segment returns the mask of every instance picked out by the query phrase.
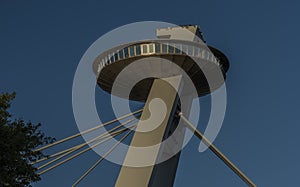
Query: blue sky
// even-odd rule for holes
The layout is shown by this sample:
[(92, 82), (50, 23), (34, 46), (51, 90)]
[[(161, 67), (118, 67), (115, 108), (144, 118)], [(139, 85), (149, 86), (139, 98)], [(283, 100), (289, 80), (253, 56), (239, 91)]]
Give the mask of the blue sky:
[[(17, 97), (10, 111), (18, 117), (44, 124), (42, 128), (46, 133), (59, 139), (78, 132), (72, 111), (72, 82), (77, 65), (87, 48), (102, 35), (118, 26), (139, 21), (162, 21), (178, 24), (199, 24), (208, 44), (220, 49), (229, 57), (231, 64), (227, 79), (228, 104), (224, 123), (215, 143), (225, 154), (259, 186), (298, 186), (299, 159), (300, 153), (298, 148), (300, 124), (299, 96), (300, 92), (298, 76), (300, 65), (296, 50), (299, 46), (299, 2), (295, 1), (214, 1), (110, 1), (105, 2), (88, 0), (79, 2), (71, 1), (0, 1), (0, 64), (0, 92), (17, 91)], [(199, 140), (194, 137), (187, 147), (183, 150), (175, 182), (175, 187), (188, 186), (224, 186), (237, 187), (246, 185), (214, 155), (209, 151), (198, 153)], [(98, 159), (98, 155), (91, 152), (43, 176), (42, 181), (34, 185), (35, 187), (69, 186), (91, 165)], [(119, 166), (106, 161), (82, 182), (80, 186), (113, 186), (119, 170)], [(109, 98), (108, 94), (97, 90), (99, 107), (105, 107)]]

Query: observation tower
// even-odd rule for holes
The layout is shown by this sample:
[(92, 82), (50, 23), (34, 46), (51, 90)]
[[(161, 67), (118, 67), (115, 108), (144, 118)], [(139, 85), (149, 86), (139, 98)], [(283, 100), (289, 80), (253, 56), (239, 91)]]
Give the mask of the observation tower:
[[(115, 182), (115, 187), (173, 187), (181, 151), (186, 143), (187, 136), (186, 129), (191, 130), (193, 135), (197, 137), (219, 158), (248, 185), (252, 187), (257, 186), (241, 171), (189, 121), (189, 113), (200, 115), (191, 108), (193, 99), (212, 93), (224, 84), (229, 66), (229, 62), (226, 56), (216, 48), (206, 45), (198, 26), (192, 25), (185, 25), (176, 27), (160, 28), (156, 30), (156, 39), (139, 41), (120, 45), (112, 48), (100, 54), (93, 62), (93, 70), (97, 77), (97, 84), (105, 91), (115, 96), (144, 103), (144, 108), (133, 112), (129, 108), (127, 114), (123, 114), (110, 121), (85, 129), (80, 132), (39, 148), (33, 151), (42, 151), (87, 134), (93, 133), (85, 142), (68, 148), (48, 155), (30, 163), (35, 165), (40, 176), (105, 143), (111, 139), (116, 143), (112, 146), (106, 146), (110, 149), (98, 159), (78, 180), (73, 183), (72, 187), (76, 186), (86, 177), (111, 153), (133, 132), (132, 139), (127, 147), (121, 169)], [(102, 133), (96, 132), (115, 123), (119, 124)], [(116, 142), (114, 138), (126, 132), (124, 136)], [(114, 109), (119, 107), (118, 102)], [(213, 93), (211, 98), (213, 102)]]
[[(137, 162), (141, 158), (146, 157), (154, 163), (141, 167), (134, 167), (123, 164), (117, 180), (115, 186), (120, 187), (128, 186), (133, 187), (153, 186), (154, 187), (169, 187), (173, 186), (177, 167), (180, 156), (180, 151), (183, 143), (186, 127), (190, 128), (204, 143), (246, 182), (251, 185), (253, 183), (243, 174), (223, 155), (196, 129), (192, 126), (185, 116), (189, 116), (191, 104), (194, 98), (203, 96), (212, 92), (220, 87), (224, 82), (229, 66), (229, 62), (226, 56), (219, 50), (211, 46), (206, 45), (199, 27), (194, 25), (186, 25), (178, 27), (160, 28), (156, 30), (157, 39), (139, 41), (121, 45), (108, 50), (97, 57), (93, 65), (94, 72), (98, 75), (97, 80), (97, 84), (105, 91), (116, 96), (136, 101), (144, 102), (145, 106), (139, 121), (155, 118), (149, 109), (152, 101), (158, 98), (162, 100), (166, 106), (165, 118), (160, 125), (147, 131), (135, 131), (132, 139), (124, 162), (132, 163)], [(130, 87), (131, 76), (138, 74), (148, 74), (152, 71), (161, 77), (148, 77), (137, 82), (131, 89), (130, 94), (121, 92), (113, 92), (115, 86), (121, 90)], [(135, 150), (131, 147), (146, 147), (159, 144), (169, 138), (172, 139), (150, 153), (150, 156)], [(125, 69), (135, 62), (148, 64), (140, 68), (136, 68), (116, 84), (119, 75)], [(187, 86), (187, 78), (182, 77), (185, 72), (194, 86), (196, 91), (194, 94)], [(137, 128), (144, 129), (140, 126), (154, 126), (150, 121), (143, 123), (138, 123)], [(184, 120), (186, 125), (178, 125), (180, 118)], [(168, 157), (162, 162), (155, 162), (164, 157)], [(172, 69), (172, 64), (182, 70)], [(161, 110), (162, 108), (158, 106), (154, 110)], [(171, 134), (176, 134), (174, 138), (170, 138)], [(185, 100), (185, 105), (182, 104), (182, 100)]]

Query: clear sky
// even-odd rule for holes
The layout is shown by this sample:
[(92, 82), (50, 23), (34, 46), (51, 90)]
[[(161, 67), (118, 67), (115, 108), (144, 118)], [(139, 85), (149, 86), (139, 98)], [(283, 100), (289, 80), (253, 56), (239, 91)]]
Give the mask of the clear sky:
[[(0, 1), (0, 92), (17, 92), (17, 98), (12, 107), (12, 113), (19, 117), (43, 124), (42, 131), (59, 139), (78, 132), (72, 111), (72, 82), (77, 65), (86, 49), (103, 34), (121, 25), (139, 21), (162, 21), (178, 24), (199, 24), (208, 44), (221, 49), (228, 57), (231, 63), (227, 79), (228, 104), (224, 123), (215, 143), (225, 154), (259, 186), (280, 187), (284, 186), (289, 187), (299, 186), (299, 135), (299, 97), (300, 91), (298, 78), (300, 66), (297, 50), (300, 42), (299, 31), (299, 1), (244, 1), (238, 0), (218, 1), (214, 0), (206, 1), (97, 1)], [(194, 186), (218, 186), (238, 187), (246, 185), (214, 155), (209, 151), (198, 153), (199, 140), (194, 137), (182, 153), (175, 183), (175, 187)], [(98, 159), (98, 155), (91, 152), (43, 176), (41, 181), (33, 186), (39, 187), (69, 186), (91, 165)], [(85, 187), (104, 186), (113, 186), (119, 170), (119, 166), (106, 161), (93, 171), (80, 185)], [(98, 89), (98, 106), (105, 107), (110, 96)]]

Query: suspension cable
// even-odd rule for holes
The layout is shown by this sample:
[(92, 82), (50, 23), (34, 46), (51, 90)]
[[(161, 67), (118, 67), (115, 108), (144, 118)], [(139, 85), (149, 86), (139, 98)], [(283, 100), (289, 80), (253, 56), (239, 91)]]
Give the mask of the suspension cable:
[[(68, 152), (50, 161), (46, 163), (41, 166), (38, 167), (37, 170), (40, 170), (45, 167), (65, 157), (78, 150), (84, 146), (82, 146), (77, 148), (76, 148), (72, 150), (71, 150)], [(111, 135), (118, 135), (124, 132), (124, 130), (120, 130), (119, 132), (115, 132)], [(97, 136), (97, 140), (99, 139)], [(104, 144), (104, 141), (103, 142)]]
[(232, 170), (247, 184), (251, 187), (256, 187), (256, 185), (240, 170), (234, 164), (215, 146), (190, 122), (186, 117), (184, 117), (182, 112), (180, 112), (179, 115), (183, 120), (186, 124), (187, 126), (194, 134), (196, 136), (201, 140), (202, 140), (207, 147), (217, 156)]
[(128, 127), (129, 128), (124, 128), (118, 132), (118, 135), (115, 131), (114, 133), (116, 134), (112, 134), (114, 135), (108, 137), (101, 141), (83, 150), (60, 162), (46, 169), (39, 173), (37, 174), (40, 175), (41, 175), (61, 165), (82, 154), (94, 148), (95, 147), (96, 147), (105, 142), (122, 133), (123, 132), (127, 131), (128, 129), (133, 127), (137, 125), (135, 124)]
[(130, 135), (131, 132), (132, 134), (133, 129), (133, 128), (123, 136), (109, 151), (105, 153), (106, 154), (102, 156), (104, 157), (102, 157), (90, 168), (71, 186), (74, 187), (80, 183), (91, 171), (97, 167), (97, 165), (98, 165), (113, 151), (124, 139)]
[(104, 123), (92, 128), (86, 130), (82, 132), (78, 133), (74, 135), (72, 135), (61, 140), (55, 142), (51, 144), (49, 144), (43, 147), (39, 148), (33, 151), (40, 151), (53, 146), (64, 142), (77, 137), (81, 135), (85, 134), (100, 128), (106, 126), (115, 122), (136, 114), (142, 112), (143, 109), (139, 109), (141, 110), (138, 110), (132, 113), (127, 114), (118, 118), (112, 120), (108, 122)]
[(136, 120), (136, 118), (132, 118), (132, 119), (125, 121), (127, 122), (122, 123), (106, 132), (100, 135), (93, 139), (83, 143), (67, 149), (53, 154), (46, 157), (40, 159), (36, 161), (31, 163), (33, 165), (49, 159), (63, 154), (65, 156), (58, 157), (60, 158), (55, 159), (48, 164), (43, 165), (43, 167), (37, 169), (40, 169), (54, 162), (79, 149), (89, 144), (90, 143), (94, 142), (104, 137), (108, 134), (111, 133), (116, 130), (126, 125), (135, 120)]
[(115, 130), (123, 126), (125, 124), (121, 124), (116, 127), (112, 129), (107, 132), (106, 132), (95, 138), (79, 145), (73, 149), (58, 157), (52, 160), (37, 168), (39, 170), (59, 160), (80, 149), (86, 145), (110, 136), (110, 133), (112, 133), (112, 135), (117, 134), (117, 135), (123, 133), (124, 131), (124, 129), (123, 129), (116, 131)]

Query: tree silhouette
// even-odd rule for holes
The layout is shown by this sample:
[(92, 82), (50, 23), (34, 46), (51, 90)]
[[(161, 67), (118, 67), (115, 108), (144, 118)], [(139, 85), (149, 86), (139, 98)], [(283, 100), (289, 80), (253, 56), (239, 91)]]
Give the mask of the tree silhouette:
[(36, 125), (30, 122), (26, 122), (22, 119), (13, 119), (11, 115), (8, 110), (11, 104), (11, 101), (15, 98), (16, 94), (4, 93), (0, 95), (0, 135), (1, 139), (0, 144), (0, 148), (1, 152), (0, 157), (0, 186), (10, 186), (15, 187), (32, 186), (29, 184), (40, 180), (40, 176), (36, 173), (37, 169), (29, 162), (33, 162), (46, 156), (40, 151), (33, 151), (36, 147), (50, 143), (54, 141), (54, 138), (49, 137), (39, 130), (40, 124)]

